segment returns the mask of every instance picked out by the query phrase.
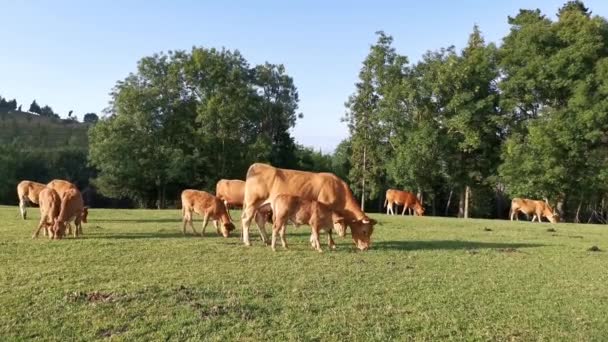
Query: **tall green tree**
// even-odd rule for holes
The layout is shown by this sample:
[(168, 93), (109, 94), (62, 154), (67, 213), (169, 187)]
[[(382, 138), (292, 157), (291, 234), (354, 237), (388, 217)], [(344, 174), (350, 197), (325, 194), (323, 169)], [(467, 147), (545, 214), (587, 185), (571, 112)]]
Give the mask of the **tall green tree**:
[(348, 123), (350, 134), (351, 156), (349, 178), (356, 194), (361, 195), (361, 207), (365, 209), (365, 200), (379, 196), (385, 186), (386, 178), (386, 169), (383, 161), (390, 155), (389, 138), (392, 131), (385, 117), (398, 113), (399, 109), (394, 104), (392, 94), (399, 82), (407, 62), (406, 58), (397, 54), (392, 46), (393, 38), (380, 30), (377, 42), (370, 47), (370, 52), (363, 62), (354, 94), (350, 96), (346, 104), (347, 110), (344, 120)]
[[(499, 171), (511, 195), (545, 197), (558, 204), (559, 210), (567, 200), (574, 204), (602, 196), (605, 192), (602, 179), (606, 166), (606, 134), (608, 114), (605, 99), (605, 67), (608, 54), (608, 24), (604, 18), (592, 16), (581, 1), (569, 1), (558, 11), (558, 21), (552, 21), (541, 15), (539, 11), (520, 11), (519, 15), (510, 19), (511, 31), (501, 49), (501, 65), (505, 71), (501, 86), (505, 91), (503, 97), (504, 109), (511, 115), (510, 126), (511, 134), (502, 155), (504, 161)], [(533, 70), (528, 70), (530, 61), (536, 66)], [(516, 91), (526, 85), (525, 91)], [(517, 118), (524, 118), (519, 124)]]

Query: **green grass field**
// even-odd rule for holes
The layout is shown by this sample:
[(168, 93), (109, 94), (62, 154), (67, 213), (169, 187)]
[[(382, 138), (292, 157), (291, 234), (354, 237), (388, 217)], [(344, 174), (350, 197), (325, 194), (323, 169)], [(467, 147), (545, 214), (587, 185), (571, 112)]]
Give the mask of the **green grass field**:
[[(351, 341), (374, 340), (467, 340), (524, 341), (535, 340), (600, 341), (608, 339), (608, 226), (562, 224), (554, 225), (489, 220), (372, 216), (381, 221), (374, 232), (372, 249), (367, 252), (354, 252), (350, 238), (336, 238), (338, 251), (319, 253), (311, 250), (308, 243), (309, 227), (287, 228), (290, 250), (273, 252), (259, 241), (257, 229), (253, 229), (254, 245), (249, 248), (242, 246), (237, 237), (219, 238), (211, 225), (206, 237), (182, 236), (179, 210), (91, 210), (83, 238), (49, 241), (42, 237), (33, 241), (30, 236), (37, 223), (38, 208), (31, 208), (28, 221), (21, 221), (16, 207), (0, 207), (0, 340), (89, 340), (110, 338), (114, 340), (206, 340), (225, 341), (290, 340)], [(593, 245), (600, 246), (601, 252), (587, 251)]]

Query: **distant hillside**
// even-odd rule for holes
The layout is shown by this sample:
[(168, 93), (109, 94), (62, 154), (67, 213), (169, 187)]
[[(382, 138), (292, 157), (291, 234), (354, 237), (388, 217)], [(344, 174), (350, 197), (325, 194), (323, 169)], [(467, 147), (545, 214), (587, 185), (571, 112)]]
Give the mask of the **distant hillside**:
[(90, 124), (80, 123), (75, 121), (69, 120), (44, 117), (34, 114), (16, 111), (9, 112), (0, 112), (0, 144), (15, 144), (22, 147), (39, 148), (53, 148), (69, 146), (86, 148), (88, 144), (87, 132)]

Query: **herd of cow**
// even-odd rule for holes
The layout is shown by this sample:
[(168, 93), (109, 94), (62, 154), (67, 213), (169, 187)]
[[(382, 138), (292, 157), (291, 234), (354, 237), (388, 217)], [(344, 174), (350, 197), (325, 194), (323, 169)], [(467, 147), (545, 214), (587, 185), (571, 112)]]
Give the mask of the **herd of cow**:
[[(255, 219), (263, 243), (269, 243), (265, 227), (266, 222), (272, 221), (272, 232), (271, 247), (275, 251), (277, 237), (280, 236), (282, 247), (287, 248), (285, 230), (287, 223), (309, 225), (311, 229), (310, 241), (312, 248), (322, 252), (319, 235), (323, 229), (328, 235), (328, 247), (332, 250), (336, 247), (331, 234), (334, 228), (342, 238), (349, 227), (355, 247), (366, 251), (371, 245), (371, 237), (376, 221), (363, 212), (348, 186), (343, 180), (331, 173), (317, 173), (277, 168), (266, 164), (256, 163), (249, 167), (245, 180), (221, 180), (217, 183), (215, 196), (204, 191), (188, 189), (181, 193), (183, 234), (188, 224), (196, 235), (192, 220), (193, 212), (203, 216), (203, 226), (201, 234), (204, 235), (209, 219), (213, 220), (217, 233), (227, 238), (235, 228), (228, 210), (233, 207), (242, 207), (242, 242), (250, 247), (249, 228)], [(75, 238), (82, 233), (81, 223), (86, 222), (88, 210), (84, 205), (82, 195), (75, 185), (65, 180), (54, 180), (47, 184), (25, 181), (20, 182), (17, 188), (21, 215), (25, 220), (27, 202), (38, 204), (41, 212), (39, 224), (32, 237), (37, 237), (41, 230), (52, 239), (59, 239), (72, 232)], [(510, 217), (512, 221), (521, 212), (540, 221), (543, 216), (554, 223), (559, 219), (547, 202), (517, 198), (512, 201)], [(424, 215), (424, 208), (417, 197), (409, 192), (390, 189), (386, 193), (385, 205), (388, 214), (394, 214), (394, 205), (403, 206), (402, 215), (412, 210), (419, 216)], [(76, 226), (72, 231), (71, 222)]]

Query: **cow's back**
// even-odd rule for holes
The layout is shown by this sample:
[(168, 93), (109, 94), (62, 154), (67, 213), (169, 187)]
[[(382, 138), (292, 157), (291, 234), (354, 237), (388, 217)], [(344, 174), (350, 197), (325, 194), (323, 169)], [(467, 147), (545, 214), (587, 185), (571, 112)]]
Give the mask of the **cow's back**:
[(39, 198), (39, 203), (41, 212), (41, 216), (47, 215), (52, 218), (59, 216), (60, 211), (61, 207), (61, 200), (59, 196), (56, 191), (50, 188), (46, 187), (40, 191)]
[(66, 190), (61, 196), (60, 194), (61, 202), (61, 209), (59, 215), (62, 221), (66, 221), (74, 217), (82, 214), (84, 207), (83, 197), (80, 192), (77, 188), (71, 188)]
[(315, 200), (335, 208), (344, 208), (346, 195), (350, 195), (350, 190), (343, 181), (333, 174), (329, 173), (315, 173), (303, 171), (284, 169), (279, 169), (265, 164), (255, 163), (248, 169), (245, 190), (246, 203), (253, 198), (263, 199), (266, 202), (271, 202), (278, 194), (285, 194), (298, 197), (309, 200)]
[(35, 182), (27, 180), (23, 180), (18, 184), (17, 189), (18, 196), (20, 200), (24, 197), (27, 197), (28, 200), (34, 203), (38, 204), (39, 200), (39, 193), (47, 186), (44, 184)]
[(244, 199), (245, 185), (245, 181), (239, 180), (231, 180), (221, 179), (216, 185), (216, 197), (222, 200), (226, 201), (230, 204), (235, 205), (242, 205)]
[(46, 186), (56, 191), (60, 197), (63, 197), (63, 194), (67, 192), (67, 191), (71, 189), (75, 189), (78, 190), (75, 184), (71, 183), (71, 182), (59, 179), (55, 179), (51, 181), (50, 181)]

